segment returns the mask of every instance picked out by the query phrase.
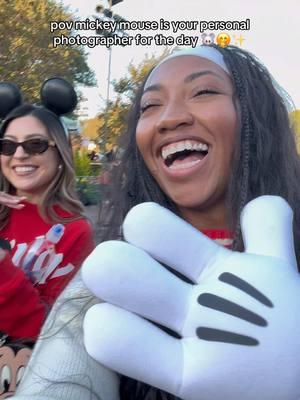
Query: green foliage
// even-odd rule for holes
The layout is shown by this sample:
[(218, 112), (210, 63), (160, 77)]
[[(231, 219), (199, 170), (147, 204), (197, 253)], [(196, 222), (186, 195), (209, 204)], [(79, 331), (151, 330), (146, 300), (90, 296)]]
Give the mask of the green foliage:
[(77, 177), (76, 186), (77, 192), (79, 197), (81, 201), (84, 205), (92, 205), (99, 204), (101, 199), (101, 186), (95, 177)]
[(75, 152), (74, 156), (75, 172), (77, 177), (82, 177), (91, 176), (92, 174), (92, 169), (90, 161), (87, 150), (81, 149)]
[(130, 75), (124, 77), (117, 81), (113, 81), (114, 91), (127, 103), (133, 100), (138, 89), (143, 82), (146, 76), (155, 65), (162, 59), (166, 57), (170, 53), (166, 49), (160, 56), (156, 57), (154, 55), (150, 56), (146, 54), (144, 60), (136, 66), (132, 63), (129, 64), (128, 69), (128, 74)]
[(101, 187), (99, 183), (99, 168), (96, 176), (95, 170), (91, 164), (89, 159), (87, 150), (82, 149), (76, 151), (74, 155), (74, 160), (76, 176), (76, 189), (78, 194), (81, 201), (84, 205), (90, 205), (99, 204), (101, 197)]
[(127, 116), (129, 109), (129, 104), (121, 101), (118, 97), (115, 102), (111, 103), (107, 109), (102, 113), (98, 117), (100, 123), (98, 131), (99, 137), (101, 140), (100, 146), (103, 153), (104, 153), (110, 150), (114, 147), (120, 136), (126, 127)]
[(300, 154), (300, 110), (294, 110), (290, 115), (291, 120), (293, 128), (295, 132), (296, 136), (297, 149), (299, 154)]
[(68, 31), (50, 32), (49, 25), (50, 21), (71, 21), (73, 17), (61, 4), (51, 0), (15, 0), (11, 1), (0, 0), (0, 38), (0, 77), (0, 81), (11, 81), (20, 86), (28, 101), (39, 101), (39, 91), (43, 81), (52, 76), (61, 76), (73, 83), (80, 83), (86, 85), (95, 85), (95, 78), (86, 61), (87, 56), (83, 48), (75, 47), (60, 46), (53, 48), (53, 36), (59, 34), (70, 35)]
[(91, 164), (91, 175), (93, 176), (97, 176), (97, 177), (101, 174), (103, 167), (102, 169), (102, 164), (98, 163), (93, 163), (95, 164)]

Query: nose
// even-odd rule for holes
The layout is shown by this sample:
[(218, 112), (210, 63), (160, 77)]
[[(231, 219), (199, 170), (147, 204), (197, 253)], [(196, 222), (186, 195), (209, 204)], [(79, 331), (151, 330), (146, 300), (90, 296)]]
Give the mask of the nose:
[(14, 158), (21, 159), (29, 157), (29, 156), (26, 152), (23, 147), (19, 145), (16, 149), (15, 153), (13, 155)]
[(174, 99), (163, 106), (162, 113), (161, 113), (157, 122), (157, 130), (160, 134), (170, 130), (171, 131), (175, 130), (179, 127), (188, 126), (194, 124), (194, 117), (185, 103), (183, 99)]

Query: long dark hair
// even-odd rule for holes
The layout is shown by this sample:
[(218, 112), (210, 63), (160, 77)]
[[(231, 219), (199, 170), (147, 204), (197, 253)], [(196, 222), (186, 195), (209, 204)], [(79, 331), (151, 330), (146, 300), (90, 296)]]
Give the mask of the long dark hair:
[[(231, 46), (225, 48), (217, 48), (223, 55), (226, 64), (230, 73), (234, 90), (234, 97), (240, 117), (240, 133), (237, 137), (233, 167), (227, 193), (227, 205), (230, 227), (234, 233), (234, 241), (233, 248), (237, 250), (244, 250), (239, 222), (240, 213), (243, 207), (251, 200), (261, 195), (279, 195), (286, 199), (294, 211), (294, 237), (297, 260), (300, 266), (300, 177), (299, 158), (297, 153), (294, 134), (290, 126), (287, 108), (289, 99), (285, 92), (277, 85), (265, 67), (251, 54), (237, 47)], [(121, 162), (113, 179), (113, 198), (111, 199), (114, 210), (110, 219), (106, 223), (107, 228), (103, 233), (103, 240), (117, 238), (120, 234), (120, 227), (127, 212), (136, 204), (147, 201), (154, 201), (177, 213), (176, 206), (162, 191), (148, 170), (137, 147), (135, 134), (140, 112), (140, 101), (143, 91), (143, 85), (136, 96), (128, 121), (128, 128), (121, 140), (120, 144), (124, 150)], [(131, 400), (166, 400), (177, 399), (171, 395), (136, 381), (122, 377), (120, 393), (122, 399)]]

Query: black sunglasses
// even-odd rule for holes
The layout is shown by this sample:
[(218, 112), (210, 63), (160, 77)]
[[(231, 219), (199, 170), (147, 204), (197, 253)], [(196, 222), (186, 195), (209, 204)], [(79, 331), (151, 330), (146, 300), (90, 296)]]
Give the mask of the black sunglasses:
[(42, 139), (38, 138), (34, 139), (29, 139), (25, 141), (21, 142), (17, 142), (2, 138), (4, 139), (0, 139), (0, 154), (8, 156), (12, 156), (16, 151), (16, 150), (20, 145), (28, 155), (32, 155), (41, 154), (45, 152), (50, 146), (55, 147), (55, 141), (49, 141), (46, 139)]

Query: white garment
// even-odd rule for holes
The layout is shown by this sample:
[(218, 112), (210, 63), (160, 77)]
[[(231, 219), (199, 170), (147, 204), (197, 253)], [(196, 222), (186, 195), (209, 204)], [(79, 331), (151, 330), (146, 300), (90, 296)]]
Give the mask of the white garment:
[(44, 326), (20, 385), (13, 399), (18, 400), (85, 400), (119, 400), (119, 378), (117, 374), (107, 369), (90, 357), (85, 350), (83, 343), (82, 320), (87, 309), (95, 303), (89, 291), (84, 286), (78, 273), (56, 302)]

